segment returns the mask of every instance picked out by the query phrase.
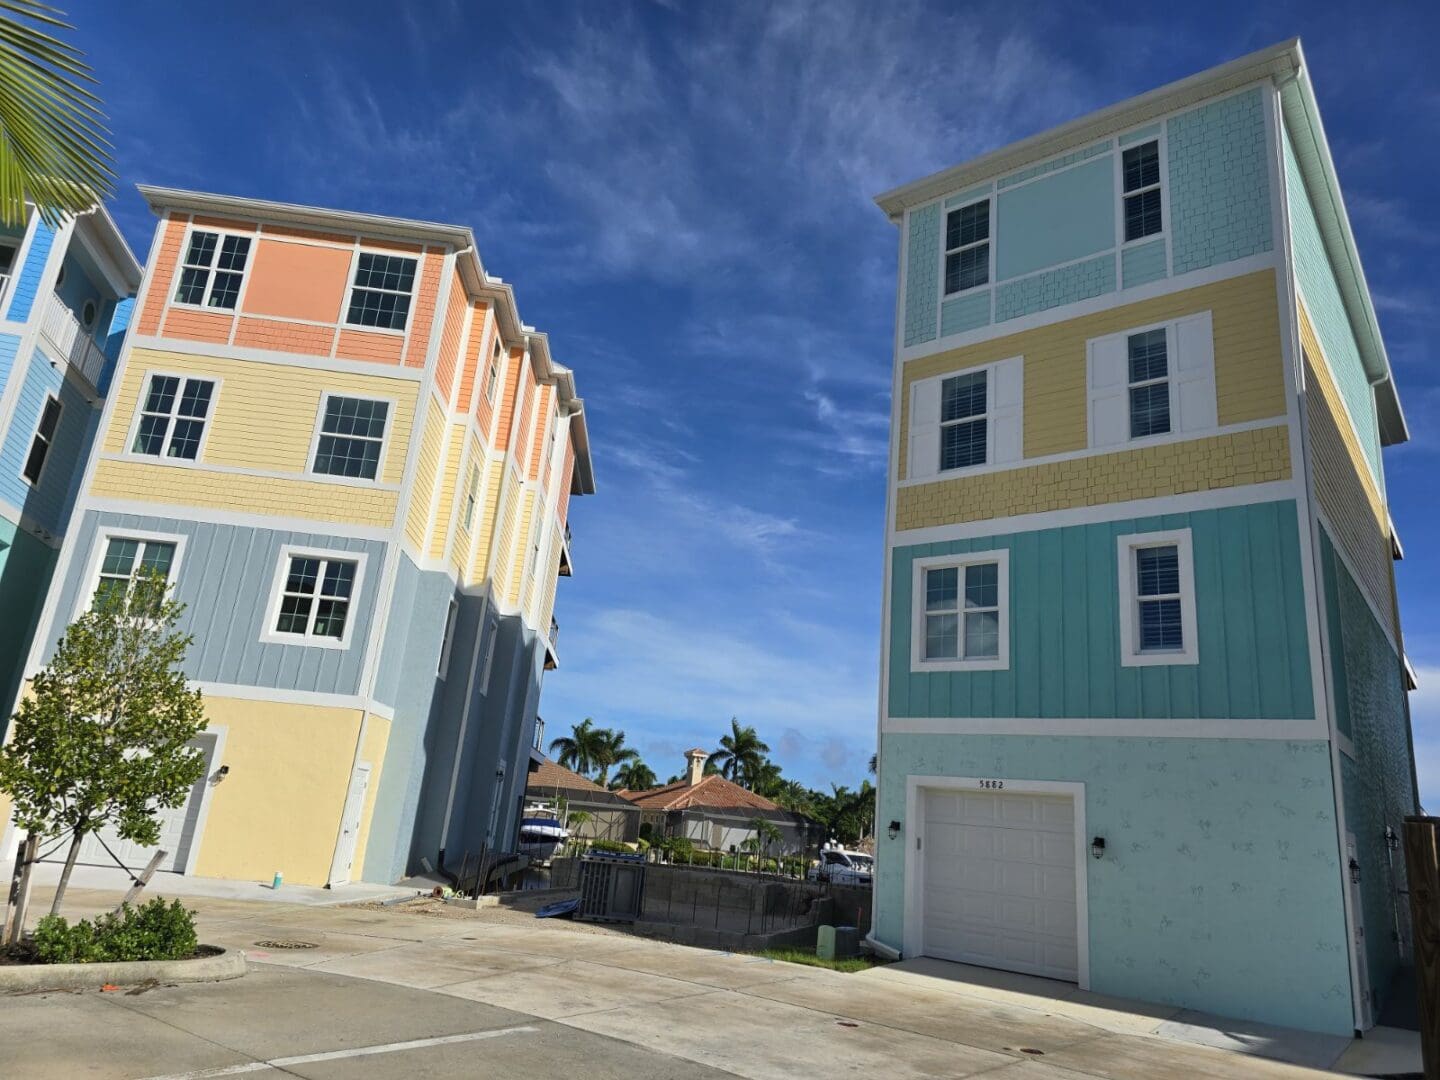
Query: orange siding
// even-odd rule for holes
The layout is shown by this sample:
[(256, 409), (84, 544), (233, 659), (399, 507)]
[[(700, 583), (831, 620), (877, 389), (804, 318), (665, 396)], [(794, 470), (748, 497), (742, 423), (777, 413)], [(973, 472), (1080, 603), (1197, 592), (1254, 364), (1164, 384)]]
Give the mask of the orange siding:
[(338, 321), (350, 271), (351, 250), (287, 242), (261, 237), (252, 258), (243, 309), (246, 314), (270, 315), (333, 324)]
[(555, 388), (551, 386), (538, 387), (539, 392), (536, 398), (536, 412), (526, 475), (530, 480), (538, 480), (542, 471), (544, 450), (553, 407)]
[(333, 326), (318, 326), (242, 316), (233, 341), (238, 346), (320, 356), (329, 356), (334, 335)]
[(521, 404), (521, 369), (523, 365), (523, 351), (517, 348), (510, 351), (509, 368), (504, 379), (500, 400), (500, 414), (496, 439), (496, 449), (506, 449), (510, 446), (512, 430), (516, 422), (516, 415)]
[(470, 409), (476, 384), (479, 378), (479, 369), (481, 358), (485, 356), (483, 349), (488, 305), (482, 302), (471, 303), (472, 314), (468, 339), (464, 344), (464, 361), (461, 376), (460, 390), (457, 405), (462, 410)]
[(355, 237), (351, 236), (280, 226), (265, 225), (264, 234), (268, 236), (322, 241), (346, 245), (353, 245)]
[(432, 247), (427, 250), (422, 261), (420, 283), (411, 314), (411, 334), (409, 346), (405, 356), (405, 366), (422, 368), (425, 364), (437, 306), (440, 277), (444, 259), (442, 248)]
[(257, 222), (204, 216), (195, 216), (192, 220), (196, 226), (204, 228), (220, 229), (243, 233), (255, 233), (258, 228)]
[(556, 511), (557, 517), (561, 525), (566, 524), (573, 472), (575, 461), (575, 449), (573, 441), (567, 440), (564, 462), (559, 479), (561, 485), (558, 495)]
[(171, 307), (165, 317), (163, 333), (168, 336), (214, 343), (228, 342), (233, 319), (231, 315), (180, 307)]
[(181, 246), (187, 226), (187, 219), (178, 216), (158, 226), (164, 230), (155, 257), (155, 265), (149, 293), (137, 323), (138, 334), (152, 336), (158, 333), (163, 312), (170, 299), (176, 271), (181, 254)]
[(389, 364), (400, 364), (404, 343), (404, 337), (397, 333), (386, 333), (350, 328), (341, 328), (336, 349), (336, 357)]
[(464, 398), (455, 399), (452, 392), (457, 363), (464, 344), (466, 301), (464, 287), (458, 273), (453, 273), (451, 282), (436, 369), (436, 384), (444, 400), (454, 408), (464, 409)]

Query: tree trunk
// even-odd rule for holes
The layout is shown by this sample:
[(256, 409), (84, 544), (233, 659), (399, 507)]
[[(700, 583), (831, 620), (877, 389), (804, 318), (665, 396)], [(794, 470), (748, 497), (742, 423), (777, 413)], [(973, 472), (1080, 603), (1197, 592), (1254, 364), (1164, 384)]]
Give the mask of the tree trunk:
[(83, 839), (83, 833), (77, 830), (74, 834), (62, 873), (57, 884), (56, 891), (52, 903), (50, 914), (58, 914), (78, 855), (78, 851)]

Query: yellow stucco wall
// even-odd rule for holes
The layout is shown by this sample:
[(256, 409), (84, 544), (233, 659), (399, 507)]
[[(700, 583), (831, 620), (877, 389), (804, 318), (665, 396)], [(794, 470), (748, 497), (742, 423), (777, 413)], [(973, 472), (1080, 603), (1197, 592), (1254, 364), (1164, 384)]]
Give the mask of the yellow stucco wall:
[(1086, 456), (1050, 463), (901, 487), (896, 492), (896, 529), (903, 530), (1207, 490), (1286, 479), (1291, 475), (1287, 424), (1192, 440)]
[(898, 419), (900, 477), (907, 473), (909, 387), (913, 381), (1023, 355), (1024, 359), (1024, 454), (1033, 457), (1084, 450), (1087, 445), (1087, 340), (1136, 327), (1211, 310), (1212, 316), (1218, 423), (1225, 425), (1283, 416), (1286, 410), (1283, 361), (1274, 271), (1266, 270), (994, 339), (906, 363)]

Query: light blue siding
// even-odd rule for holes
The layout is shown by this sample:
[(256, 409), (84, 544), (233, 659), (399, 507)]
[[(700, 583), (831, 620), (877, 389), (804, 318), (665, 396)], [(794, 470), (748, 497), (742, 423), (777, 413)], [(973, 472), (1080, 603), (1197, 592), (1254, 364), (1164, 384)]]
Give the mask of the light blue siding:
[(1001, 189), (1016, 185), (1034, 177), (1064, 168), (1079, 161), (1083, 161), (1107, 152), (1112, 148), (1108, 140), (1037, 165), (1026, 168), (1001, 179), (996, 186)]
[[(309, 692), (359, 694), (362, 662), (380, 588), (386, 545), (378, 541), (159, 517), (89, 512), (78, 525), (75, 554), (59, 601), (57, 625), (49, 631), (51, 643), (76, 612), (91, 584), (87, 573), (101, 540), (101, 530), (119, 531), (136, 530), (185, 536), (186, 540), (175, 584), (175, 596), (187, 606), (179, 627), (195, 637), (184, 670), (194, 680)], [(285, 544), (322, 551), (346, 551), (367, 556), (360, 590), (352, 602), (350, 646), (342, 649), (261, 642), (268, 605), (277, 580), (281, 549)]]
[[(98, 413), (38, 348), (30, 357), (8, 431), (0, 445), (0, 499), (19, 510), (47, 530), (58, 535), (64, 531), (74, 499), (75, 486), (98, 421)], [(46, 399), (56, 394), (63, 405), (56, 436), (47, 456), (39, 486), (32, 486), (21, 476)]]
[[(893, 552), (889, 710), (895, 717), (1214, 718), (1299, 719), (1314, 717), (1296, 510), (1291, 500), (1238, 507), (1116, 521), (898, 548)], [(920, 557), (997, 549), (1010, 551), (1010, 657), (1008, 671), (911, 673), (912, 561)], [(1120, 665), (1117, 536), (1185, 527), (1192, 531), (1199, 664), (1127, 667)]]
[(1263, 99), (1258, 88), (1201, 107), (1171, 118), (1167, 123), (1169, 200), (1171, 220), (1166, 224), (1172, 238), (1172, 267), (1176, 275), (1269, 251), (1273, 245), (1268, 157)]
[(1166, 249), (1164, 239), (1125, 248), (1122, 253), (1122, 266), (1123, 288), (1131, 288), (1166, 277)]
[(991, 193), (991, 187), (988, 183), (949, 197), (944, 201), (944, 206), (947, 210), (964, 206), (988, 197)]
[(998, 196), (996, 276), (1000, 282), (1005, 280), (1115, 248), (1115, 202), (1113, 157), (1107, 156), (1003, 193)]
[(55, 232), (41, 220), (36, 220), (31, 244), (23, 266), (14, 284), (8, 317), (12, 321), (23, 322), (28, 320), (36, 301), (45, 265), (54, 242)]
[(0, 334), (0, 400), (3, 400), (5, 390), (15, 366), (15, 362), (21, 339), (16, 335)]
[(1124, 147), (1155, 138), (1161, 133), (1162, 124), (1156, 123), (1120, 136), (1118, 141), (1120, 146)]
[(946, 336), (971, 330), (986, 325), (990, 322), (991, 293), (990, 289), (984, 289), (945, 301), (941, 306), (941, 335)]
[(1115, 255), (1109, 254), (1056, 270), (1041, 273), (997, 287), (995, 321), (1000, 322), (1115, 291), (1116, 286)]
[(1086, 834), (1107, 839), (1104, 859), (1083, 859), (1088, 895), (1091, 990), (1347, 1036), (1352, 1024), (1342, 889), (1328, 744), (1318, 741), (1026, 737), (886, 734), (882, 740), (878, 821), (901, 821), (903, 829), (894, 841), (879, 830), (876, 936), (898, 948), (904, 941), (904, 867), (922, 823), (906, 820), (906, 778), (913, 775), (1084, 782)]
[(904, 344), (909, 346), (933, 340), (936, 335), (936, 308), (940, 286), (939, 278), (940, 208), (938, 203), (910, 212), (904, 317)]

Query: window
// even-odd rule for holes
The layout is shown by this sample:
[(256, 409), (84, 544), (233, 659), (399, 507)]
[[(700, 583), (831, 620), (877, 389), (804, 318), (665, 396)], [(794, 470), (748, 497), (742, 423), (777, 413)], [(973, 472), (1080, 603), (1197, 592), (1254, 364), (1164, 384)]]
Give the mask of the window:
[(996, 551), (959, 557), (934, 557), (917, 561), (915, 582), (916, 596), (915, 644), (912, 652), (915, 670), (995, 669), (1008, 667), (1008, 551)]
[(236, 307), (251, 244), (251, 237), (194, 230), (183, 261), (180, 280), (175, 297), (177, 303), (232, 310)]
[(469, 470), (465, 499), (463, 517), (463, 526), (467, 531), (472, 528), (478, 496), (479, 473), (476, 465), (472, 463)]
[(1122, 158), (1125, 241), (1129, 242), (1163, 232), (1160, 158), (1158, 140), (1153, 140), (1125, 149)]
[(410, 257), (361, 252), (358, 257), (346, 320), (349, 324), (397, 330), (405, 330), (417, 261)]
[(940, 470), (946, 470), (984, 464), (986, 460), (987, 436), (987, 372), (982, 370), (944, 379), (941, 389), (941, 417)]
[(324, 401), (321, 425), (312, 472), (322, 474), (374, 480), (377, 474), (383, 446), (389, 404), (384, 401), (327, 395)]
[[(92, 598), (92, 606), (99, 606), (113, 596), (122, 596), (128, 592), (136, 578), (143, 570), (155, 574), (168, 583), (175, 563), (177, 546), (175, 542), (152, 539), (113, 536), (106, 539), (98, 571), (98, 576)], [(160, 598), (157, 594), (153, 601), (158, 604)]]
[(437, 676), (442, 679), (446, 678), (451, 657), (456, 620), (458, 609), (458, 602), (452, 598), (449, 602), (440, 655), (437, 670)]
[(1166, 330), (1161, 328), (1127, 336), (1129, 379), (1130, 435), (1132, 439), (1171, 432), (1170, 397)]
[(482, 695), (488, 694), (492, 674), (498, 631), (498, 627), (492, 624), (488, 628), (488, 635), (479, 686)]
[(949, 295), (986, 284), (989, 278), (990, 244), (989, 199), (948, 212), (946, 223), (945, 268), (945, 294)]
[(59, 399), (53, 395), (47, 395), (41, 414), (22, 472), (23, 477), (30, 485), (38, 485), (43, 474), (44, 467), (55, 438), (62, 409)]
[(953, 470), (986, 466), (1008, 466), (1023, 459), (1024, 357), (1013, 357), (959, 373), (918, 379), (910, 384), (906, 470), (908, 480), (922, 480)]
[(296, 638), (316, 642), (342, 643), (346, 641), (351, 602), (357, 584), (358, 564), (353, 560), (316, 555), (287, 553), (282, 560), (284, 571), (280, 585), (279, 600), (272, 624), (277, 639)]
[(82, 305), (81, 314), (81, 322), (83, 327), (88, 330), (93, 328), (98, 314), (98, 307), (94, 299), (87, 298)]
[(1118, 541), (1121, 600), (1122, 666), (1197, 663), (1193, 570), (1189, 529), (1119, 537)]
[(498, 386), (499, 370), (503, 354), (501, 345), (497, 337), (494, 345), (488, 372), (485, 392), (486, 400), (493, 403)]
[(216, 384), (212, 380), (166, 375), (152, 374), (141, 407), (131, 452), (135, 454), (195, 461), (198, 457)]

